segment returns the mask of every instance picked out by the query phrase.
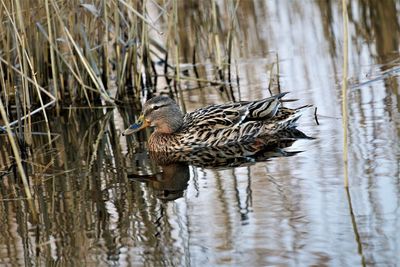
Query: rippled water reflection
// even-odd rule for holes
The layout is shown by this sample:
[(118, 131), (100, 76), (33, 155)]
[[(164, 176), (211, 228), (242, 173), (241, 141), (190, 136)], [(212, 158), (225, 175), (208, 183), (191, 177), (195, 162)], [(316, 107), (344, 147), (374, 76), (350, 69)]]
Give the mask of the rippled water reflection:
[[(129, 266), (242, 266), (294, 265), (305, 266), (352, 266), (363, 265), (394, 266), (400, 264), (400, 222), (399, 131), (400, 127), (399, 84), (400, 61), (399, 56), (399, 2), (388, 1), (351, 1), (349, 5), (350, 27), (349, 154), (350, 195), (343, 187), (342, 137), (340, 84), (342, 72), (342, 24), (340, 4), (326, 1), (241, 1), (238, 10), (240, 45), (234, 49), (242, 99), (256, 99), (268, 96), (269, 70), (278, 53), (281, 91), (291, 91), (290, 97), (300, 99), (289, 106), (312, 104), (318, 108), (318, 126), (311, 110), (300, 119), (300, 129), (317, 139), (297, 141), (289, 150), (302, 152), (290, 157), (276, 157), (264, 162), (250, 163), (234, 168), (208, 168), (183, 164), (160, 166), (151, 161), (136, 142), (144, 139), (144, 133), (132, 138), (120, 137), (127, 111), (78, 110), (72, 112), (66, 110), (64, 115), (51, 122), (53, 145), (48, 147), (46, 136), (34, 135), (31, 176), (34, 184), (40, 223), (36, 223), (24, 200), (14, 199), (16, 190), (9, 181), (14, 176), (1, 167), (0, 206), (0, 264), (9, 266), (58, 264), (76, 266), (116, 265)], [(188, 110), (210, 103), (219, 103), (223, 101), (214, 88), (186, 90), (185, 97)], [(194, 16), (180, 16), (180, 25), (186, 29), (197, 29), (195, 17), (200, 12), (195, 7), (181, 5), (181, 11)], [(184, 51), (182, 61), (191, 62), (190, 50), (195, 45), (190, 30), (180, 35)], [(8, 157), (7, 146), (1, 146), (1, 166), (8, 166), (12, 159)], [(211, 73), (212, 66), (204, 65), (198, 70), (204, 75)], [(219, 2), (220, 14), (225, 14), (226, 1)], [(0, 135), (2, 145), (6, 136)], [(41, 131), (39, 123), (34, 130)]]

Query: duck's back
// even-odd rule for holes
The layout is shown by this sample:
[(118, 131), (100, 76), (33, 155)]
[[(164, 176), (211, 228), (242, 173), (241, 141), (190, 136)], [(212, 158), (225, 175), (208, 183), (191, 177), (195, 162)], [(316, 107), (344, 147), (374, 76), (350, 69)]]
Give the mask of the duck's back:
[[(277, 134), (283, 130), (295, 127), (294, 123), (300, 116), (295, 109), (282, 108), (280, 99), (286, 94), (284, 93), (275, 96), (257, 101), (236, 102), (222, 105), (213, 105), (201, 108), (185, 115), (182, 129), (171, 137), (171, 141), (175, 147), (181, 150), (189, 150), (198, 147), (208, 147), (210, 146), (219, 147), (242, 142), (250, 142), (262, 138), (263, 142), (268, 143)], [(159, 136), (159, 138), (168, 138)]]
[(237, 126), (249, 121), (265, 121), (272, 120), (277, 113), (281, 104), (280, 99), (287, 93), (283, 93), (272, 97), (256, 101), (246, 101), (236, 102), (219, 105), (212, 105), (198, 109), (190, 113), (187, 113), (184, 118), (186, 128), (195, 128), (200, 129), (204, 127), (210, 129), (219, 129)]

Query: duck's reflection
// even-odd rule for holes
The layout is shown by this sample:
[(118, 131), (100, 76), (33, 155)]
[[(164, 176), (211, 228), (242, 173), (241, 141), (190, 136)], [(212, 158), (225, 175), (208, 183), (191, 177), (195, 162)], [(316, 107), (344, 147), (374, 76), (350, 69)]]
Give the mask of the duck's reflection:
[(269, 146), (256, 142), (237, 144), (232, 144), (222, 147), (209, 147), (195, 148), (189, 152), (158, 153), (150, 152), (137, 153), (133, 155), (135, 166), (128, 176), (135, 182), (145, 182), (148, 186), (154, 190), (156, 197), (162, 200), (169, 201), (177, 199), (183, 196), (188, 184), (190, 177), (189, 165), (202, 168), (223, 169), (228, 168), (239, 167), (254, 164), (258, 162), (266, 162), (272, 158), (281, 157), (289, 157), (297, 154), (301, 151), (287, 151), (286, 148), (292, 145), (300, 133), (302, 138), (307, 138), (303, 133), (296, 132), (296, 135), (291, 136)]
[(130, 177), (133, 178), (133, 181), (139, 181), (144, 182), (153, 189), (156, 196), (158, 199), (166, 201), (171, 201), (182, 197), (188, 185), (188, 182), (190, 178), (189, 165), (182, 163), (173, 163), (173, 164), (161, 166), (162, 171), (155, 175), (140, 177), (135, 176), (131, 175)]

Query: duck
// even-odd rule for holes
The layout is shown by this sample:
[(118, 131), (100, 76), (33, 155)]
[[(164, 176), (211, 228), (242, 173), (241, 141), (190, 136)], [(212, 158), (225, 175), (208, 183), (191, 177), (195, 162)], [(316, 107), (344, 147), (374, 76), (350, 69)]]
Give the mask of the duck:
[(243, 101), (209, 105), (184, 114), (172, 98), (162, 95), (151, 98), (143, 106), (142, 112), (137, 121), (125, 130), (122, 135), (127, 136), (152, 126), (155, 131), (149, 136), (148, 145), (148, 151), (165, 153), (177, 151), (192, 151), (204, 148), (218, 148), (227, 147), (239, 144), (251, 144), (255, 147), (273, 146), (279, 143), (282, 139), (289, 140), (300, 137), (308, 137), (296, 128), (296, 122), (301, 115), (299, 111), (306, 106), (293, 109), (282, 106), (282, 98), (288, 93), (281, 93), (270, 97), (254, 101)]

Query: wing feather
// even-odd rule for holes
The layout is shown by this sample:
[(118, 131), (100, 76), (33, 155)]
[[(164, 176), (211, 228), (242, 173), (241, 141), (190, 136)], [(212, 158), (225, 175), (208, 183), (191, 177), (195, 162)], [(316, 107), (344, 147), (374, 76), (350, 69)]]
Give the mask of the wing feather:
[(281, 105), (280, 99), (287, 93), (283, 93), (272, 97), (256, 101), (246, 101), (231, 103), (220, 105), (212, 105), (198, 109), (185, 115), (185, 120), (188, 126), (193, 125), (200, 128), (204, 127), (218, 129), (229, 127), (234, 127), (248, 121), (265, 121), (274, 117), (277, 113)]

